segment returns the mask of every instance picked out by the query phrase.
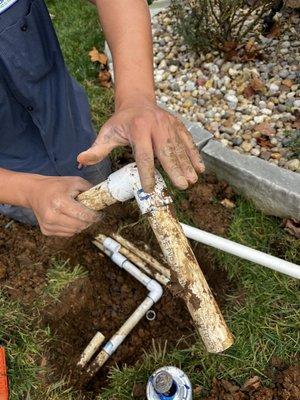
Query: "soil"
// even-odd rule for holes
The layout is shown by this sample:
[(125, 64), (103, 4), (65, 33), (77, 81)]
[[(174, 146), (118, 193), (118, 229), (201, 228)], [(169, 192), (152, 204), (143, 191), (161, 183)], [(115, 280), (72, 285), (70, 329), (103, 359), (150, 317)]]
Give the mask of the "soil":
[[(82, 351), (97, 331), (102, 332), (107, 340), (112, 336), (146, 296), (146, 290), (126, 273), (118, 268), (92, 244), (92, 240), (98, 232), (109, 233), (116, 230), (141, 248), (160, 258), (161, 254), (153, 234), (139, 213), (134, 202), (123, 205), (112, 206), (105, 214), (102, 221), (97, 225), (71, 239), (66, 240), (44, 237), (37, 228), (28, 227), (0, 216), (0, 286), (10, 298), (19, 300), (30, 313), (33, 303), (43, 292), (47, 283), (47, 272), (53, 263), (53, 259), (69, 260), (70, 268), (80, 264), (88, 273), (87, 277), (78, 279), (63, 290), (58, 302), (48, 302), (41, 312), (41, 326), (50, 326), (56, 340), (55, 344), (46, 349), (43, 365), (47, 365), (53, 372), (47, 379), (54, 382), (63, 376), (69, 376), (73, 385), (77, 389), (79, 380), (76, 364)], [(92, 393), (99, 393), (101, 388), (106, 384), (108, 370), (113, 365), (133, 365), (143, 356), (143, 352), (152, 348), (154, 342), (167, 343), (168, 349), (180, 345), (186, 347), (194, 338), (193, 325), (186, 307), (180, 298), (174, 297), (167, 288), (162, 298), (154, 308), (157, 317), (152, 321), (143, 319), (93, 380), (82, 388), (82, 398)], [(223, 235), (229, 226), (233, 209), (224, 207), (220, 201), (226, 199), (234, 202), (234, 193), (225, 183), (218, 183), (214, 178), (206, 176), (201, 178), (201, 182), (189, 190), (185, 199), (180, 206), (196, 225), (211, 232)], [(230, 282), (224, 270), (216, 264), (210, 251), (205, 246), (197, 245), (193, 249), (217, 300), (221, 307), (226, 303), (226, 296), (234, 290), (234, 284)], [(228, 397), (223, 381), (214, 381), (212, 396), (206, 399), (246, 399), (250, 397)], [(281, 377), (281, 387), (287, 389), (300, 376), (285, 374), (283, 370)], [(291, 400), (299, 397), (278, 397), (278, 399)], [(265, 399), (270, 397), (251, 397)]]
[(264, 387), (260, 381), (259, 377), (255, 376), (250, 378), (241, 386), (236, 385), (232, 382), (224, 380), (219, 380), (215, 379), (213, 383), (211, 392), (209, 396), (204, 398), (207, 400), (286, 400), (300, 400), (300, 365), (286, 367), (284, 365), (274, 370), (273, 383), (271, 387)]

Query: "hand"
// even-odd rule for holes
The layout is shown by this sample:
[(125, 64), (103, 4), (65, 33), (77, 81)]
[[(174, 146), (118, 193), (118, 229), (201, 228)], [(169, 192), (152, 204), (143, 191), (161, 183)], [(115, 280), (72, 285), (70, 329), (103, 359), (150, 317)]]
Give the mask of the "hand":
[(32, 183), (27, 196), (28, 202), (28, 206), (32, 208), (39, 223), (41, 231), (44, 235), (51, 236), (71, 237), (75, 234), (80, 232), (85, 229), (93, 223), (99, 220), (99, 214), (85, 207), (75, 200), (78, 194), (86, 190), (90, 189), (91, 185), (85, 180), (79, 177), (48, 177), (36, 175), (32, 178)]
[(89, 165), (97, 163), (103, 159), (115, 148), (121, 146), (131, 145), (133, 149), (141, 180), (142, 185), (145, 192), (152, 192), (154, 187), (154, 155), (158, 158), (164, 169), (168, 174), (175, 186), (181, 189), (186, 189), (188, 185), (196, 182), (198, 178), (197, 174), (204, 171), (204, 167), (198, 150), (190, 134), (182, 123), (175, 117), (162, 109), (150, 101), (143, 104), (142, 102), (120, 107), (115, 113), (103, 126), (96, 140), (91, 148), (79, 154), (77, 161), (83, 165)]

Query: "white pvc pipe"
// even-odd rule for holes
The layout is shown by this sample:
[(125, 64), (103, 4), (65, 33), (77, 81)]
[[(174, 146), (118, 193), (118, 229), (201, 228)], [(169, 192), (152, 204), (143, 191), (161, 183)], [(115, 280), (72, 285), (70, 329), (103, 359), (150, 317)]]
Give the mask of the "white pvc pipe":
[[(112, 260), (116, 265), (125, 270), (134, 277), (147, 288), (149, 292), (146, 298), (138, 307), (122, 326), (105, 345), (95, 359), (87, 369), (87, 374), (93, 376), (116, 350), (142, 318), (161, 297), (163, 293), (163, 288), (159, 283), (145, 274), (141, 271), (123, 255), (119, 251), (121, 246), (118, 242), (108, 236), (103, 242), (104, 251)], [(90, 352), (94, 350), (93, 355), (95, 352), (95, 346), (89, 345), (80, 358), (86, 360), (86, 352), (90, 360), (92, 356)], [(82, 361), (78, 365), (82, 366)]]
[(295, 278), (300, 279), (300, 266), (254, 249), (232, 241), (182, 223), (181, 225), (185, 234), (188, 238), (204, 244), (218, 249), (255, 263), (285, 274)]

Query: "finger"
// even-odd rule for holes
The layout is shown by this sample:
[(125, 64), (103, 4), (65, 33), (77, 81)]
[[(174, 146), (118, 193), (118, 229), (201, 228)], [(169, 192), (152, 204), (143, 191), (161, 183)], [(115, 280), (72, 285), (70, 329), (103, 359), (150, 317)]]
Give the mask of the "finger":
[(77, 233), (68, 233), (61, 231), (55, 230), (51, 230), (41, 229), (42, 234), (46, 236), (53, 237), (60, 237), (69, 238), (75, 235)]
[(71, 237), (77, 233), (79, 233), (77, 230), (65, 228), (65, 227), (58, 225), (42, 224), (44, 225), (40, 225), (41, 232), (46, 236), (58, 236)]
[(111, 151), (115, 148), (127, 144), (127, 141), (120, 136), (122, 131), (117, 127), (112, 127), (103, 126), (97, 138), (92, 146), (87, 150), (79, 154), (77, 158), (78, 163), (85, 165), (92, 165), (101, 161), (108, 156)]
[(98, 212), (91, 210), (73, 199), (71, 199), (62, 203), (59, 212), (65, 216), (71, 224), (72, 220), (75, 223), (89, 226), (93, 223), (98, 222), (100, 218), (100, 214)]
[(202, 173), (205, 171), (205, 167), (203, 162), (199, 151), (195, 143), (191, 134), (186, 128), (182, 122), (178, 120), (176, 120), (176, 130), (181, 139), (185, 146), (186, 150), (187, 153), (194, 167), (197, 172)]
[(155, 152), (162, 166), (167, 173), (174, 184), (176, 186), (180, 189), (186, 189), (188, 186), (188, 182), (180, 166), (176, 153), (175, 147), (171, 139), (169, 137), (163, 142), (159, 141), (158, 143), (155, 143)]
[(196, 183), (198, 179), (198, 176), (193, 166), (191, 161), (186, 152), (185, 146), (184, 145), (180, 137), (176, 134), (176, 140), (175, 138), (176, 143), (175, 148), (177, 157), (182, 170), (188, 182), (192, 184)]
[[(155, 184), (154, 161), (153, 147), (150, 133), (147, 135), (145, 131), (142, 141), (138, 139), (132, 145), (136, 163), (138, 168), (140, 178), (143, 190), (147, 193), (153, 192)], [(134, 131), (132, 135), (134, 141), (135, 136)], [(141, 132), (138, 134), (141, 135)]]
[(75, 199), (78, 195), (79, 194), (88, 190), (93, 186), (91, 183), (84, 179), (80, 177), (75, 177), (74, 185), (72, 188), (71, 196)]
[[(75, 199), (80, 192), (79, 190), (71, 190), (69, 193), (70, 197), (60, 198), (53, 200), (52, 204), (51, 211), (55, 213), (57, 218), (61, 218), (60, 215), (64, 215), (71, 218), (78, 223), (80, 222), (91, 223), (97, 222), (99, 219), (99, 213), (88, 208), (81, 204), (77, 201)], [(54, 220), (51, 214), (48, 219)], [(56, 223), (56, 217), (54, 221)]]

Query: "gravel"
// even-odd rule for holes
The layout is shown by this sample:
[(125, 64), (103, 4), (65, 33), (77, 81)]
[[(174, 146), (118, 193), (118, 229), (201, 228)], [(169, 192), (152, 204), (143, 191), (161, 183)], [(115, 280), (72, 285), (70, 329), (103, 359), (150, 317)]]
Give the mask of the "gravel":
[(300, 172), (300, 157), (294, 144), (295, 131), (300, 127), (300, 77), (299, 73), (300, 55), (300, 42), (296, 36), (300, 25), (300, 15), (286, 11), (279, 15), (282, 34), (277, 38), (259, 36), (255, 44), (261, 48), (265, 59), (243, 62), (229, 61), (224, 59), (221, 54), (214, 52), (198, 55), (194, 54), (175, 31), (175, 21), (171, 12), (167, 10), (153, 17), (154, 55), (155, 78), (158, 98), (172, 110), (189, 119), (198, 122), (218, 140), (235, 151), (262, 158), (291, 171)]

